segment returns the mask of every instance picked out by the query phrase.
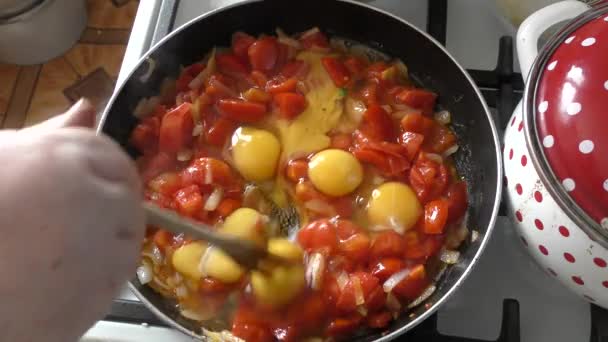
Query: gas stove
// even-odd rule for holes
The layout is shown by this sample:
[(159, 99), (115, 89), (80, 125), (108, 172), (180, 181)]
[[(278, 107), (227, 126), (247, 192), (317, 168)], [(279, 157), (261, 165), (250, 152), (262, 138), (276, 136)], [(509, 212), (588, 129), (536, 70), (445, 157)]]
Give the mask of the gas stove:
[[(580, 342), (597, 342), (608, 341), (608, 311), (588, 303), (571, 293), (531, 260), (502, 209), (489, 244), (472, 273), (460, 288), (437, 313), (398, 339), (398, 341), (453, 342)], [(427, 0), (374, 0), (367, 3), (399, 16), (429, 33), (446, 46), (450, 52), (469, 72), (481, 90), (501, 132), (522, 94), (523, 83), (514, 54), (513, 39), (516, 31), (498, 12), (492, 0), (450, 0)], [(240, 0), (146, 0), (141, 2), (118, 80), (119, 85), (147, 50), (171, 31), (201, 14)], [(124, 342), (187, 341), (191, 339), (169, 328), (153, 314), (126, 288), (113, 303), (110, 313), (83, 336), (82, 342), (120, 341)]]

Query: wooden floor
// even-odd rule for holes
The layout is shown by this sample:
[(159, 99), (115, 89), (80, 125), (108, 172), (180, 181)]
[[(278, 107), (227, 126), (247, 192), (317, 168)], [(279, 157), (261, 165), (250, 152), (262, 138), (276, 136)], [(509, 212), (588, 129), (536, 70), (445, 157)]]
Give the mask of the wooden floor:
[(88, 24), (78, 43), (63, 55), (41, 65), (19, 66), (0, 63), (0, 128), (19, 128), (31, 125), (61, 113), (81, 97), (88, 97), (100, 110), (110, 97), (117, 78), (139, 2), (135, 0), (87, 0), (88, 10)]

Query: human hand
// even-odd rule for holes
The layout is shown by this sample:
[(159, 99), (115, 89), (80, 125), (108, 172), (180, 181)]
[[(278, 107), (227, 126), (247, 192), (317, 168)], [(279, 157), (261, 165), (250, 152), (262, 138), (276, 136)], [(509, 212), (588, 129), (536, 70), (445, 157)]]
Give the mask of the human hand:
[(144, 229), (143, 213), (140, 208), (141, 198), (140, 182), (134, 164), (115, 142), (104, 136), (97, 136), (92, 129), (95, 117), (94, 108), (86, 101), (80, 101), (66, 113), (36, 126), (19, 131), (0, 132), (0, 187), (2, 191), (0, 202), (0, 295), (0, 341), (74, 341), (107, 312), (112, 299), (135, 270)]

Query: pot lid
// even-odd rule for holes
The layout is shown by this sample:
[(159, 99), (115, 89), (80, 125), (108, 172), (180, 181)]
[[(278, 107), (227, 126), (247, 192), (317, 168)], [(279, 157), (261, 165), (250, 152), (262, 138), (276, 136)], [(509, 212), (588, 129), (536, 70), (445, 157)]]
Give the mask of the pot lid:
[(536, 61), (529, 83), (534, 85), (527, 89), (526, 136), (535, 166), (545, 184), (556, 200), (578, 225), (594, 228), (605, 241), (608, 236), (608, 62), (608, 6), (602, 6), (577, 18), (551, 40)]

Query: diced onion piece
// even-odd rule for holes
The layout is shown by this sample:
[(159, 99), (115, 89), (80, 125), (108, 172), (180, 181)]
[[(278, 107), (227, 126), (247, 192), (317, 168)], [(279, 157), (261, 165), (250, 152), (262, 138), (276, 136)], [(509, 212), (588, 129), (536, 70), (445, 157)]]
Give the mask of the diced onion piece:
[(143, 262), (141, 266), (138, 267), (136, 271), (137, 277), (139, 281), (142, 285), (145, 284), (149, 283), (153, 278), (153, 271), (149, 264), (145, 262)]
[(302, 81), (298, 81), (296, 84), (296, 89), (303, 94), (307, 94), (308, 93), (310, 89), (306, 83)]
[(358, 276), (351, 276), (351, 281), (352, 281), (355, 294), (355, 304), (359, 306), (365, 304), (365, 300), (363, 290), (359, 279)]
[(186, 309), (180, 311), (181, 315), (189, 319), (196, 321), (202, 321), (210, 319), (212, 317), (211, 312), (207, 313)]
[(476, 230), (472, 230), (471, 235), (471, 242), (476, 242), (479, 238), (480, 235), (478, 231)]
[(407, 277), (409, 275), (410, 271), (409, 269), (404, 269), (392, 275), (385, 281), (383, 285), (383, 289), (385, 293), (388, 293), (392, 291), (394, 287)]
[(443, 159), (441, 155), (433, 153), (425, 153), (425, 157), (426, 157), (431, 160), (438, 163), (442, 163), (443, 161)]
[(444, 263), (442, 263), (441, 265), (440, 263), (439, 269), (436, 274), (434, 278), (434, 281), (438, 281), (443, 275), (447, 269), (448, 265)]
[(155, 285), (163, 289), (164, 291), (171, 292), (171, 288), (164, 282), (157, 277), (155, 275), (152, 280)]
[(367, 108), (365, 104), (361, 101), (355, 99), (349, 96), (345, 101), (345, 110), (348, 117), (353, 123), (358, 125), (362, 120), (364, 114)]
[(403, 111), (409, 113), (416, 111), (415, 109), (407, 105), (399, 103), (396, 103), (391, 106), (397, 111)]
[(180, 151), (177, 153), (177, 160), (180, 161), (185, 162), (183, 161), (188, 161), (192, 158), (193, 154), (193, 151), (189, 149), (185, 149)]
[(400, 302), (395, 295), (391, 292), (390, 291), (387, 295), (385, 304), (387, 308), (389, 311), (394, 312), (400, 312), (402, 307)]
[(346, 272), (342, 271), (338, 276), (336, 279), (340, 290), (343, 290), (349, 280), (348, 275), (347, 276)]
[(156, 108), (160, 103), (160, 99), (157, 95), (149, 98), (142, 98), (138, 103), (133, 113), (134, 116), (140, 119), (142, 119), (148, 116), (153, 113)]
[(372, 184), (375, 185), (380, 185), (386, 182), (386, 179), (378, 175), (374, 175), (372, 179)]
[(443, 125), (447, 125), (451, 123), (451, 114), (449, 111), (445, 110), (440, 110), (442, 111), (435, 112), (434, 115), (434, 119), (439, 123)]
[(447, 264), (456, 264), (458, 261), (460, 257), (460, 252), (454, 250), (442, 249), (440, 253), (440, 260), (443, 262)]
[(147, 82), (153, 73), (156, 68), (156, 62), (153, 58), (149, 57), (144, 61), (147, 63), (147, 68), (145, 73), (139, 77), (140, 82), (145, 83)]
[(460, 245), (466, 238), (468, 235), (469, 231), (464, 223), (455, 229), (450, 230), (446, 237), (445, 244), (446, 248), (451, 249), (457, 249)]
[(361, 316), (366, 317), (368, 313), (368, 311), (366, 307), (364, 306), (358, 306), (356, 310), (357, 310), (357, 311)]
[(324, 201), (319, 199), (312, 199), (310, 200), (305, 202), (304, 205), (305, 208), (313, 212), (321, 214), (326, 214), (332, 216), (333, 216), (334, 212), (335, 212), (334, 208)]
[(142, 252), (142, 256), (147, 257), (151, 260), (154, 265), (158, 265), (162, 263), (163, 261), (163, 257), (162, 253), (159, 248), (155, 245), (153, 244), (150, 252)]
[(179, 298), (185, 298), (189, 296), (188, 289), (183, 285), (179, 285), (175, 290), (175, 295)]
[(408, 309), (414, 308), (423, 302), (427, 299), (435, 292), (436, 288), (437, 287), (433, 284), (432, 284), (426, 288), (420, 296), (415, 299), (408, 305)]
[(194, 90), (200, 88), (211, 75), (215, 72), (216, 68), (216, 61), (215, 57), (216, 51), (216, 47), (212, 51), (206, 66), (188, 85), (189, 88)]
[(445, 150), (442, 154), (444, 158), (450, 156), (458, 151), (459, 147), (458, 145), (453, 145)]
[(325, 257), (320, 253), (315, 253), (310, 256), (308, 262), (306, 272), (306, 279), (308, 284), (311, 289), (316, 290), (320, 290), (323, 284), (323, 280), (326, 263), (325, 262)]
[(297, 40), (287, 35), (282, 29), (278, 28), (274, 31), (276, 31), (278, 39), (276, 40), (281, 43), (292, 47), (296, 49), (302, 49), (302, 47), (301, 43)]
[(204, 128), (202, 124), (196, 124), (193, 129), (192, 136), (194, 137), (198, 136), (203, 132)]
[(213, 172), (210, 163), (206, 163), (205, 167), (205, 171), (204, 184), (212, 184), (213, 178)]
[(396, 66), (400, 73), (404, 78), (408, 78), (409, 76), (409, 72), (407, 67), (404, 62), (397, 58), (394, 64)]
[(198, 269), (201, 273), (204, 278), (208, 275), (207, 269), (207, 265), (213, 250), (216, 247), (210, 246), (204, 252), (198, 265)]
[(220, 332), (215, 332), (202, 328), (203, 332), (203, 335), (207, 338), (206, 341), (213, 342), (246, 342), (246, 341), (233, 335), (231, 332), (225, 330)]
[[(403, 109), (403, 105), (398, 104), (400, 105), (395, 105), (391, 106), (396, 110), (392, 112), (391, 113), (392, 118), (400, 120), (407, 115), (411, 114), (412, 113), (417, 112), (417, 110), (410, 108)], [(398, 110), (397, 106), (398, 107), (400, 108)]]
[(392, 113), (393, 110), (391, 106), (389, 105), (383, 105), (381, 106), (387, 113), (391, 114), (389, 113)]
[(216, 210), (220, 203), (223, 197), (223, 190), (220, 188), (216, 187), (211, 194), (207, 200), (204, 206), (204, 210), (208, 211), (212, 211)]
[(318, 27), (314, 27), (308, 30), (303, 33), (302, 33), (301, 37), (304, 38), (305, 38), (316, 33), (320, 32), (319, 28)]

